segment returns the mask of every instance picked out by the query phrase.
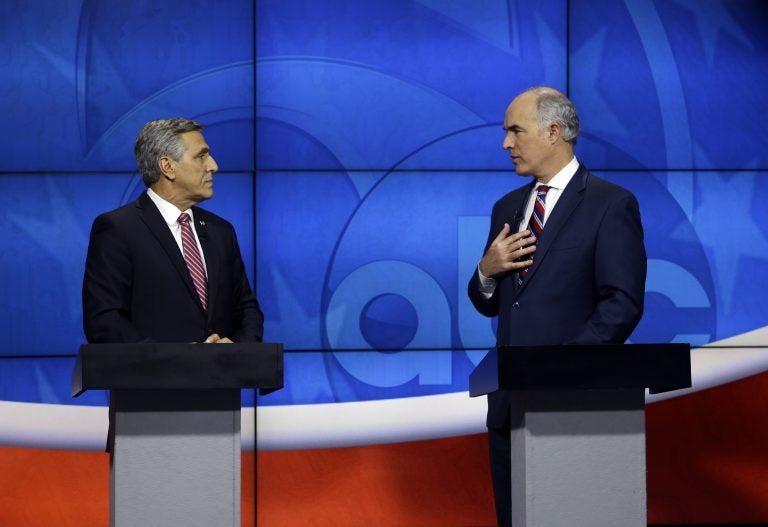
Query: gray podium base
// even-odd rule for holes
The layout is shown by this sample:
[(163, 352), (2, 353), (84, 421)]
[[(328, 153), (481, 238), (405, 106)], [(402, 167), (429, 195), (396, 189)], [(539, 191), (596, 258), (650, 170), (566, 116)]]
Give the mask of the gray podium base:
[(170, 526), (201, 527), (240, 527), (240, 455), (240, 390), (112, 390), (111, 406), (114, 410), (112, 425), (115, 433), (112, 446), (110, 491), (110, 526), (115, 527), (166, 527)]
[(511, 449), (512, 461), (512, 527), (646, 527), (646, 482), (644, 416), (644, 389), (625, 390), (529, 391), (511, 391), (512, 415)]

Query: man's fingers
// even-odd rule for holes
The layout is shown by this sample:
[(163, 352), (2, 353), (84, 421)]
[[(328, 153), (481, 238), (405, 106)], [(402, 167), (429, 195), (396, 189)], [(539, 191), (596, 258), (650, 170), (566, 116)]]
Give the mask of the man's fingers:
[(232, 343), (234, 342), (227, 337), (220, 337), (216, 332), (205, 339), (204, 343), (214, 343), (225, 344)]
[(514, 233), (505, 239), (507, 242), (512, 243), (520, 242), (522, 240), (531, 239), (526, 243), (530, 243), (536, 239), (534, 238), (528, 230), (524, 230)]
[(515, 258), (532, 251), (531, 247), (535, 247), (536, 239), (535, 237), (525, 231), (521, 231), (510, 236), (504, 241), (507, 243), (498, 245), (499, 249), (502, 249), (506, 256), (513, 255)]
[(502, 229), (492, 243), (493, 244), (497, 244), (504, 240), (509, 234), (510, 230), (510, 228), (509, 224), (505, 223)]
[(530, 254), (535, 251), (536, 239), (529, 230), (520, 231), (510, 235), (510, 226), (506, 222), (499, 234), (494, 240), (479, 265), (481, 273), (485, 276), (494, 277), (507, 272), (520, 269), (530, 265)]

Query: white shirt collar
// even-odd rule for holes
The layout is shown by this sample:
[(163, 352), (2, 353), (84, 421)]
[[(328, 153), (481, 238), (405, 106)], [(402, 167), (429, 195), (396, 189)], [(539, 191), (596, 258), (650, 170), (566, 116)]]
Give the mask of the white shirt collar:
[[(579, 162), (574, 156), (571, 161), (560, 170), (546, 185), (552, 188), (562, 190), (565, 188), (577, 171), (579, 167)], [(541, 186), (537, 184), (536, 187)]]
[(161, 197), (150, 188), (147, 188), (147, 194), (149, 197), (157, 207), (165, 221), (170, 227), (176, 224), (181, 213), (185, 212), (190, 215), (190, 219), (194, 221), (193, 213), (191, 208), (185, 211), (181, 211), (174, 205)]

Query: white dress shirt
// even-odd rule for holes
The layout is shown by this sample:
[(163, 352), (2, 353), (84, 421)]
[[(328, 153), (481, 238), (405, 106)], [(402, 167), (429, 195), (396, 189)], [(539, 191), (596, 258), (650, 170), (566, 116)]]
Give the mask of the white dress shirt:
[[(543, 220), (545, 226), (547, 220), (565, 188), (575, 174), (579, 166), (579, 162), (574, 156), (571, 161), (566, 165), (546, 184), (536, 184), (528, 199), (528, 200), (523, 218), (517, 226), (511, 226), (519, 231), (527, 229), (535, 204), (536, 190), (539, 186), (544, 185), (550, 187), (546, 195), (545, 204), (545, 212)], [(480, 291), (486, 298), (490, 298), (494, 293), (497, 283), (496, 279), (484, 276), (478, 265), (478, 272), (480, 284)]]
[(182, 212), (186, 212), (190, 217), (190, 221), (191, 229), (197, 245), (206, 275), (207, 277), (207, 269), (204, 255), (194, 224), (194, 216), (191, 208), (185, 211), (181, 211), (173, 204), (162, 198), (149, 187), (146, 192), (149, 197), (157, 207), (171, 232), (183, 256), (183, 250), (181, 228), (178, 219)]

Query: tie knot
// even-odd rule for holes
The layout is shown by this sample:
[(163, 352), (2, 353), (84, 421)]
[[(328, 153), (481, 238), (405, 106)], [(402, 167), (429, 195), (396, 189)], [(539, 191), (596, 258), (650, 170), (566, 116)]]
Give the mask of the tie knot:
[(545, 185), (541, 185), (536, 190), (538, 194), (546, 194), (551, 187)]
[(177, 221), (181, 224), (187, 225), (190, 221), (190, 217), (188, 213), (181, 213)]

